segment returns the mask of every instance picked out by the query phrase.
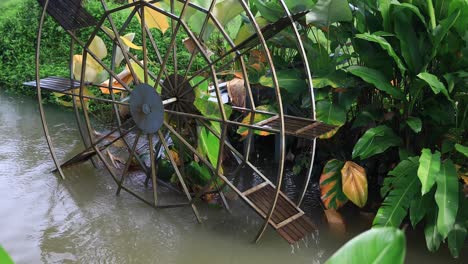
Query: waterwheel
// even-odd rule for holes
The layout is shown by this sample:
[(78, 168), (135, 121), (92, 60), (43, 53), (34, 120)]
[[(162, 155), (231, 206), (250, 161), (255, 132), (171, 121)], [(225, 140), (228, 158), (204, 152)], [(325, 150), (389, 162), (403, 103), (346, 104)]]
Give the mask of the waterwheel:
[[(117, 185), (117, 195), (123, 190), (155, 208), (191, 207), (197, 219), (201, 221), (196, 206), (196, 201), (209, 192), (217, 192), (225, 207), (229, 208), (223, 193), (227, 188), (236, 193), (265, 220), (255, 240), (259, 240), (269, 224), (291, 244), (315, 229), (300, 207), (311, 175), (315, 152), (315, 138), (335, 128), (315, 120), (314, 97), (309, 61), (298, 31), (307, 11), (292, 14), (283, 0), (276, 1), (282, 17), (271, 22), (253, 14), (245, 0), (192, 1), (186, 0), (142, 1), (132, 0), (119, 6), (100, 0), (100, 15), (96, 17), (90, 14), (80, 0), (37, 0), (43, 8), (37, 37), (36, 80), (25, 84), (36, 87), (44, 131), (57, 172), (65, 179), (66, 170), (76, 168), (77, 164), (87, 161), (108, 171)], [(74, 110), (77, 126), (84, 146), (84, 150), (62, 163), (56, 155), (42, 104), (43, 90), (52, 91), (57, 98), (66, 98)], [(47, 13), (70, 35), (70, 56), (62, 59), (69, 61), (69, 76), (40, 78), (41, 46), (42, 30)], [(307, 176), (296, 202), (281, 191), (284, 171), (286, 137), (297, 137), (309, 140), (312, 147)], [(279, 151), (274, 175), (266, 175), (252, 162), (250, 146), (256, 135), (275, 134)], [(306, 102), (305, 111), (286, 114), (285, 98), (295, 94), (283, 89), (278, 73), (285, 70), (294, 70), (307, 96), (301, 95), (300, 102)], [(158, 184), (162, 184), (184, 194), (186, 202), (163, 204), (158, 197)], [(285, 49), (294, 58), (294, 64), (278, 65), (270, 48), (272, 41), (283, 42)], [(261, 180), (246, 190), (235, 184), (241, 168), (247, 168)], [(152, 199), (133, 190), (129, 182), (136, 170), (145, 177), (135, 184), (146, 185)], [(166, 159), (172, 168), (174, 185), (161, 179), (162, 173), (158, 165), (161, 159)], [(198, 170), (209, 174), (199, 189), (190, 188), (187, 184)], [(227, 159), (237, 160), (236, 166), (223, 166)], [(265, 100), (269, 101), (270, 107), (259, 105)], [(237, 31), (231, 29), (237, 20)], [(245, 144), (235, 144), (240, 138)], [(261, 82), (258, 75), (263, 74)]]

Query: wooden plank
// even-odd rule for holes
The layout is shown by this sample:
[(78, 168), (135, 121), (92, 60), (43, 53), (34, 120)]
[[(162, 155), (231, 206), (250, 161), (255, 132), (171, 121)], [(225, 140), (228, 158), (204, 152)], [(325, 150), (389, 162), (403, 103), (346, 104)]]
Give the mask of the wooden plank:
[(285, 230), (281, 229), (277, 229), (278, 234), (282, 237), (290, 244), (294, 244), (296, 242)]
[[(278, 217), (278, 221), (275, 221), (275, 224), (279, 224), (281, 222), (285, 220), (289, 217), (289, 215), (286, 210), (285, 211), (282, 205), (284, 204), (284, 200), (282, 199), (281, 198), (281, 194), (278, 198), (278, 201), (276, 205), (274, 215), (275, 213)], [(273, 200), (275, 193), (275, 189), (272, 187), (270, 186), (264, 189), (269, 192), (269, 197)], [(270, 209), (271, 205), (271, 203), (270, 202), (268, 209)]]
[(294, 134), (298, 135), (299, 134), (300, 134), (317, 126), (321, 124), (319, 122), (315, 122), (313, 123), (308, 125), (302, 128), (295, 131)]
[(274, 121), (278, 119), (280, 117), (277, 115), (275, 116), (273, 116), (269, 118), (259, 122), (253, 125), (259, 126), (262, 126)]
[[(257, 194), (257, 199), (261, 205), (262, 210), (265, 214), (267, 216), (269, 212), (271, 205), (272, 201), (272, 197), (270, 195), (265, 189), (264, 187), (254, 194)], [(271, 220), (274, 224), (275, 230), (276, 228), (276, 223), (282, 222), (281, 221), (281, 216), (275, 209), (275, 211), (272, 216)]]
[(269, 184), (268, 182), (264, 182), (260, 184), (251, 188), (246, 191), (243, 192), (244, 195), (247, 196), (253, 193)]
[(298, 234), (294, 231), (291, 228), (291, 224), (289, 224), (281, 228), (284, 232), (285, 232), (291, 237), (294, 242), (296, 242), (302, 238), (300, 234)]
[(292, 223), (290, 222), (294, 221), (302, 216), (303, 214), (304, 213), (301, 212), (297, 213), (297, 214), (290, 217), (284, 220), (280, 223), (277, 224), (278, 228), (280, 228), (286, 225), (287, 224)]

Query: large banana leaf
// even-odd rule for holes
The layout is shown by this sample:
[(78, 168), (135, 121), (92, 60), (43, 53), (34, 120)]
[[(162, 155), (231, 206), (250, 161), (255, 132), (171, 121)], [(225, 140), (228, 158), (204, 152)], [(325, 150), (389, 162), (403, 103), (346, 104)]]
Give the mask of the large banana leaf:
[(14, 264), (13, 260), (12, 260), (8, 254), (3, 248), (3, 247), (0, 246), (0, 263), (5, 264)]
[(451, 230), (448, 236), (448, 244), (451, 254), (456, 258), (458, 258), (462, 247), (464, 244), (465, 239), (467, 235), (467, 228), (459, 224), (455, 224), (454, 228)]
[(398, 99), (402, 100), (406, 99), (404, 93), (397, 87), (392, 86), (383, 73), (377, 70), (370, 68), (362, 66), (351, 66), (347, 68), (347, 71), (354, 75), (359, 77), (364, 80), (364, 81), (373, 85), (379, 90), (383, 91), (389, 94)]
[(358, 141), (354, 147), (352, 154), (352, 158), (360, 157), (361, 159), (365, 159), (377, 154), (384, 153), (389, 147), (401, 145), (401, 139), (394, 133), (392, 129), (384, 125), (376, 127), (370, 129), (364, 133), (364, 134)]
[(350, 264), (375, 263), (384, 264), (395, 264), (404, 263), (406, 251), (406, 240), (403, 232), (396, 228), (386, 227), (388, 228), (373, 228), (361, 234), (349, 241), (334, 254), (325, 264), (339, 264), (343, 263)]
[(329, 27), (328, 26), (336, 22), (349, 21), (353, 19), (351, 9), (347, 0), (319, 0), (312, 9), (307, 15), (306, 18), (307, 24), (311, 23), (316, 25)]
[(437, 188), (435, 195), (435, 199), (438, 206), (437, 228), (444, 239), (447, 237), (455, 222), (458, 210), (459, 198), (458, 194), (459, 188), (458, 179), (455, 166), (450, 159), (442, 164), (439, 175), (438, 174), (436, 178)]
[(368, 33), (363, 33), (365, 34), (357, 34), (356, 37), (362, 39), (369, 41), (374, 42), (380, 45), (383, 49), (387, 51), (388, 55), (393, 58), (396, 64), (400, 70), (401, 74), (404, 75), (407, 69), (403, 62), (400, 58), (396, 53), (390, 43), (384, 38), (383, 37)]
[(437, 223), (437, 208), (428, 207), (428, 213), (426, 217), (425, 229), (424, 230), (426, 240), (426, 244), (429, 251), (433, 252), (437, 250), (439, 247), (443, 239), (442, 238), (438, 231), (436, 221)]
[(423, 149), (419, 160), (420, 164), (417, 173), (422, 185), (421, 194), (423, 195), (430, 191), (435, 182), (436, 177), (439, 173), (440, 167), (440, 160), (441, 154), (437, 150), (433, 155), (429, 149)]
[(393, 170), (389, 172), (389, 176), (394, 176), (384, 182), (387, 189), (390, 189), (387, 196), (378, 211), (373, 223), (374, 226), (388, 227), (387, 226), (399, 227), (401, 223), (406, 216), (411, 202), (416, 193), (420, 191), (420, 183), (417, 176), (417, 171), (418, 165), (417, 158), (410, 158), (399, 163)]

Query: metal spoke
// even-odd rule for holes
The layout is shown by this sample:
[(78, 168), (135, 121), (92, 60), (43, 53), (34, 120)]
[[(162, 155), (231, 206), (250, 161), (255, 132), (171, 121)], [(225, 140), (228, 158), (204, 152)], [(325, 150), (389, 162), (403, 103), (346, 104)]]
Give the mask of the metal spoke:
[(157, 170), (154, 152), (153, 138), (153, 134), (148, 134), (149, 147), (150, 155), (150, 163), (151, 173), (153, 188), (154, 205), (156, 206), (158, 205), (157, 188), (156, 172)]
[(165, 68), (169, 58), (172, 50), (175, 45), (175, 41), (180, 27), (183, 22), (182, 21), (182, 17), (184, 16), (186, 8), (189, 2), (189, 0), (187, 0), (184, 4), (181, 11), (180, 16), (177, 20), (178, 22), (174, 30), (170, 43), (159, 72), (158, 76), (156, 80), (155, 89), (161, 79), (163, 73), (163, 69)]
[[(190, 70), (192, 66), (193, 61), (195, 57), (195, 55), (198, 51), (199, 50), (195, 49), (191, 52), (191, 54), (187, 68), (183, 77), (183, 79), (184, 81), (187, 77)], [(198, 39), (203, 39), (203, 36), (209, 21), (211, 15), (207, 14), (201, 28)], [(209, 13), (211, 13), (215, 6), (216, 2), (216, 0), (212, 0), (212, 1), (209, 8)], [(182, 87), (182, 86), (183, 85), (179, 86)]]
[[(167, 156), (169, 159), (173, 167), (186, 196), (189, 201), (192, 201), (192, 198), (185, 182), (184, 178), (181, 173), (174, 159), (170, 153), (170, 151), (167, 143), (161, 131), (158, 131), (159, 140), (164, 148)], [(195, 205), (191, 204), (192, 209), (197, 219), (197, 221), (201, 223), (201, 219), (199, 215), (198, 211)]]
[(127, 174), (129, 168), (133, 157), (137, 155), (135, 155), (137, 144), (138, 146), (139, 139), (141, 135), (141, 131), (139, 131), (136, 137), (132, 148), (126, 163), (119, 182), (118, 186), (119, 186), (117, 190), (116, 195), (119, 195), (122, 188), (123, 183)]

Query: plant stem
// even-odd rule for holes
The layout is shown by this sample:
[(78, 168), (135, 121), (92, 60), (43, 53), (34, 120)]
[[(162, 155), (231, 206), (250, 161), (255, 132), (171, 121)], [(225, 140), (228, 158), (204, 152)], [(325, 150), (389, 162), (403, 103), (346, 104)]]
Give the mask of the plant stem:
[(428, 8), (428, 12), (430, 17), (431, 27), (432, 30), (434, 30), (436, 26), (436, 19), (433, 5), (432, 0), (426, 0)]

